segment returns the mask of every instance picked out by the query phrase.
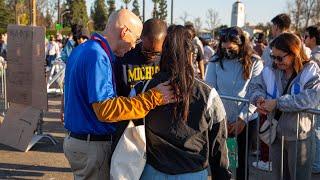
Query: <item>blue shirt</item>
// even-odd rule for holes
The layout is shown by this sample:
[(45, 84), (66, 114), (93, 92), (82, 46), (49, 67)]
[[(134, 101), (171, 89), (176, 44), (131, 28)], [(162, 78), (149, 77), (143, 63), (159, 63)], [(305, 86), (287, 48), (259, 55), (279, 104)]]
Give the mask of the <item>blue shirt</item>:
[(69, 39), (66, 44), (64, 48), (62, 50), (61, 55), (61, 59), (65, 62), (67, 62), (67, 60), (69, 57), (71, 53), (73, 48), (74, 48), (75, 44), (75, 42), (71, 39)]
[[(65, 128), (74, 133), (81, 134), (89, 134), (102, 135), (111, 134), (115, 131), (115, 127), (111, 124), (102, 122), (98, 120), (92, 106), (93, 103), (102, 101), (116, 97), (116, 94), (113, 81), (112, 63), (107, 54), (100, 44), (100, 43), (94, 40), (90, 40), (75, 48), (72, 52), (67, 62), (65, 76)], [(100, 38), (107, 46), (112, 57), (114, 57), (108, 43), (105, 38), (98, 34), (92, 35)]]

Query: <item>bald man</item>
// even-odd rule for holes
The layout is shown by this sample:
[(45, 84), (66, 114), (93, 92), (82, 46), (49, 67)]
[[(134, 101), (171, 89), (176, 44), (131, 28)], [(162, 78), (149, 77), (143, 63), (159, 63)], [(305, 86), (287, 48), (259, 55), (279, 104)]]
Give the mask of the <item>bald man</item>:
[(72, 52), (67, 62), (65, 78), (65, 128), (69, 131), (68, 135), (64, 140), (64, 153), (70, 164), (75, 179), (109, 179), (109, 164), (111, 156), (111, 146), (114, 132), (115, 134), (116, 128), (110, 123), (125, 120), (143, 118), (149, 111), (157, 106), (174, 102), (173, 93), (170, 86), (166, 83), (160, 85), (153, 89), (133, 98), (117, 97), (115, 81), (113, 70), (114, 59), (115, 55), (120, 57), (130, 50), (135, 47), (136, 43), (139, 39), (142, 29), (142, 23), (138, 17), (126, 9), (115, 12), (110, 16), (105, 30), (102, 35), (97, 33), (93, 34), (90, 40), (76, 47)]

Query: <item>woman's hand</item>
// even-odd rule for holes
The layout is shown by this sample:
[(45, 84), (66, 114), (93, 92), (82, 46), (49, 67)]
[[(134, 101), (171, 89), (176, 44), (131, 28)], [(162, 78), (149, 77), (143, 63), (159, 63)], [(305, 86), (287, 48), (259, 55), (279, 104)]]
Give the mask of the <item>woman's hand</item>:
[(257, 112), (260, 114), (265, 115), (268, 113), (264, 108), (265, 100), (263, 97), (259, 97), (256, 103), (257, 108)]
[(272, 112), (276, 107), (277, 103), (277, 100), (273, 100), (275, 99), (271, 100), (265, 100), (265, 101), (262, 106), (263, 106), (263, 110), (264, 109), (268, 112)]
[(231, 134), (238, 135), (242, 132), (245, 127), (246, 124), (245, 121), (239, 118), (238, 117), (237, 121), (231, 124), (230, 123), (228, 130), (230, 131), (227, 133)]

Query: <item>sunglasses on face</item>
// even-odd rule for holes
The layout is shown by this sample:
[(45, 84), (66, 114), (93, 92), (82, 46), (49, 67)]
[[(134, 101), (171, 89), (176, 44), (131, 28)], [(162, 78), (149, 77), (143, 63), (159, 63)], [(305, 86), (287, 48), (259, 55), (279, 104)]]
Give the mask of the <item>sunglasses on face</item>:
[(275, 60), (279, 62), (283, 62), (285, 57), (289, 55), (290, 54), (287, 54), (283, 56), (276, 56), (272, 54), (270, 56), (272, 60), (273, 58), (274, 62)]

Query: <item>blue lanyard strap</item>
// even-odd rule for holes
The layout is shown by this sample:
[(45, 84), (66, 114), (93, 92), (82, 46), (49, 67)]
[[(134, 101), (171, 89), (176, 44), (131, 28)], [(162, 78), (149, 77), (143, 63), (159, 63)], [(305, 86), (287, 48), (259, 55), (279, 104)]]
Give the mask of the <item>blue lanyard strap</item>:
[(91, 40), (93, 40), (99, 43), (106, 53), (109, 58), (110, 63), (112, 67), (112, 74), (113, 88), (116, 94), (116, 85), (114, 72), (113, 57), (111, 54), (111, 53), (108, 47), (105, 42), (101, 41), (103, 40), (98, 37), (94, 35), (91, 38)]

